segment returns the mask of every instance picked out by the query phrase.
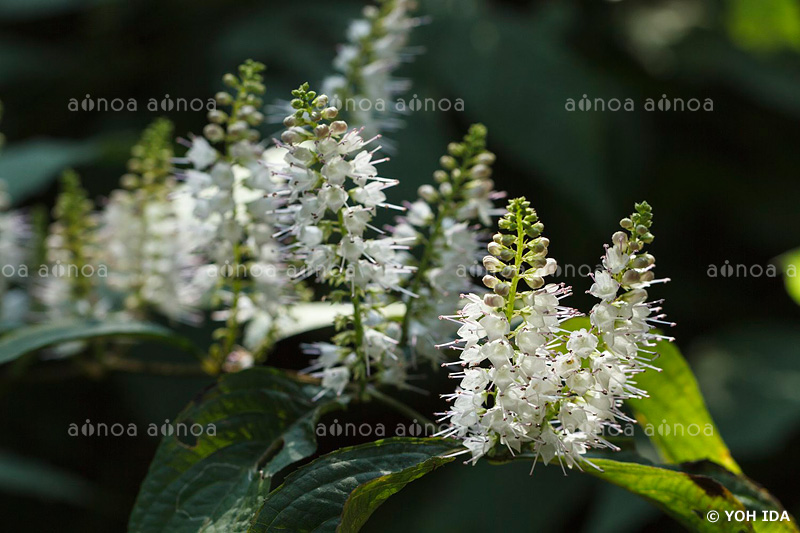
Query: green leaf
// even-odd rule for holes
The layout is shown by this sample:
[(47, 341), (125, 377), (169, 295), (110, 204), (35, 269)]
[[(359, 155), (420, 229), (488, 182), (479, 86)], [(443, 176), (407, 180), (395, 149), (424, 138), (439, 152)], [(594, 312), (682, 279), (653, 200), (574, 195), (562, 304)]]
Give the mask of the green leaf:
[(800, 5), (794, 0), (728, 0), (727, 28), (732, 40), (745, 49), (761, 52), (773, 52), (785, 48), (800, 52)]
[[(701, 461), (693, 463), (685, 463), (681, 465), (681, 470), (689, 474), (706, 476), (716, 481), (725, 487), (749, 510), (755, 510), (758, 516), (762, 516), (762, 511), (776, 511), (782, 515), (785, 510), (781, 503), (765, 489), (743, 475), (737, 475), (710, 461)], [(763, 522), (756, 525), (756, 531), (797, 531), (796, 524), (785, 521)]]
[(95, 159), (100, 153), (99, 141), (91, 140), (78, 142), (74, 141), (47, 139), (39, 139), (12, 144), (7, 147), (0, 158), (0, 179), (6, 181), (9, 194), (14, 204), (18, 204), (48, 186), (66, 167), (77, 166)]
[(35, 460), (18, 456), (4, 451), (0, 451), (0, 491), (18, 495), (22, 495), (81, 506), (90, 507), (95, 503), (98, 493), (97, 488), (90, 483), (72, 474), (53, 467), (45, 463)]
[(326, 455), (299, 469), (267, 497), (249, 531), (253, 533), (279, 531), (354, 532), (359, 530), (378, 506), (410, 482), (453, 460), (442, 456), (454, 450), (455, 444), (443, 439), (392, 438), (354, 447), (341, 449)]
[[(713, 462), (705, 461), (683, 464), (676, 467), (660, 467), (640, 463), (624, 462), (602, 458), (591, 458), (592, 463), (600, 467), (602, 471), (586, 466), (585, 472), (610, 482), (646, 499), (693, 531), (708, 532), (730, 531), (735, 532), (747, 531), (764, 532), (798, 532), (794, 519), (779, 521), (762, 521), (763, 511), (777, 511), (782, 517), (785, 510), (777, 500), (766, 491), (745, 477), (731, 472)], [(755, 512), (756, 520), (752, 522), (742, 522), (728, 519), (726, 512), (745, 511)], [(718, 521), (712, 522), (708, 518), (711, 511), (718, 513)]]
[(784, 276), (784, 280), (787, 291), (792, 298), (800, 305), (800, 276), (798, 276), (798, 270), (800, 270), (800, 248), (786, 253), (780, 259)]
[[(744, 511), (745, 507), (728, 489), (709, 477), (689, 474), (684, 472), (642, 464), (615, 461), (610, 459), (590, 459), (602, 472), (588, 466), (584, 470), (590, 474), (619, 486), (648, 500), (692, 531), (717, 533), (721, 531), (739, 532), (743, 531), (754, 532), (752, 525), (747, 522), (731, 522), (726, 519), (725, 511)], [(708, 514), (711, 510), (719, 513), (719, 520), (715, 523), (708, 521)]]
[[(129, 522), (129, 531), (133, 533), (214, 531), (235, 532), (245, 531), (270, 487), (271, 477), (284, 468), (313, 454), (316, 450), (315, 425), (324, 412), (341, 407), (347, 399), (324, 395), (320, 386), (298, 383), (279, 370), (261, 367), (223, 376), (216, 385), (190, 404), (173, 423), (177, 433), (165, 437), (160, 445), (140, 492)], [(199, 436), (179, 435), (179, 428), (196, 424), (205, 429)]]
[(123, 337), (154, 340), (174, 345), (188, 351), (196, 351), (191, 342), (162, 326), (147, 322), (123, 321), (81, 321), (73, 320), (27, 327), (15, 330), (0, 339), (0, 364), (12, 361), (28, 353), (55, 345), (98, 338)]
[(732, 457), (709, 413), (696, 380), (689, 366), (674, 343), (660, 341), (654, 349), (660, 356), (653, 362), (662, 372), (650, 370), (636, 376), (637, 386), (648, 392), (649, 398), (628, 401), (647, 434), (666, 462), (677, 463), (697, 461), (706, 459), (713, 461), (738, 474), (742, 471)]

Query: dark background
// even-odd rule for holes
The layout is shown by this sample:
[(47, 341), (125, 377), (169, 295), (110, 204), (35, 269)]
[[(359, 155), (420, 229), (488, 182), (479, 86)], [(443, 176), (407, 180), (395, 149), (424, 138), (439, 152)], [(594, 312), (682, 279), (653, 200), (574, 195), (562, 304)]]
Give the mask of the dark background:
[[(673, 282), (653, 288), (678, 326), (672, 332), (697, 373), (713, 416), (745, 472), (771, 490), (796, 517), (800, 512), (797, 447), (800, 443), (800, 308), (786, 293), (782, 277), (766, 267), (800, 244), (800, 184), (797, 168), (800, 139), (800, 3), (794, 0), (663, 1), (651, 2), (423, 0), (419, 11), (432, 21), (414, 32), (411, 43), (427, 51), (399, 72), (415, 83), (409, 97), (463, 99), (464, 112), (418, 112), (408, 115), (406, 128), (390, 135), (398, 150), (381, 171), (403, 181), (390, 198), (403, 200), (430, 177), (447, 142), (462, 135), (472, 121), (488, 125), (490, 149), (499, 156), (495, 176), (499, 188), (530, 198), (547, 226), (551, 253), (563, 265), (597, 264), (604, 243), (635, 202), (646, 198), (654, 207), (658, 273)], [(56, 174), (65, 166), (76, 166), (98, 199), (116, 187), (130, 147), (144, 126), (161, 114), (146, 110), (149, 98), (207, 98), (221, 88), (220, 77), (248, 57), (267, 63), (268, 101), (284, 97), (304, 80), (317, 85), (329, 72), (336, 45), (363, 3), (352, 1), (227, 1), (1, 0), (0, 5), (0, 96), (7, 109), (0, 127), (9, 139), (0, 166), (18, 205), (53, 204)], [(0, 513), (5, 531), (121, 531), (158, 441), (141, 431), (137, 438), (68, 437), (68, 425), (85, 421), (138, 424), (140, 428), (172, 417), (209, 381), (116, 375), (100, 381), (77, 378), (44, 383), (20, 383), (0, 390)], [(557, 468), (538, 468), (531, 478), (528, 464), (492, 468), (484, 464), (473, 468), (451, 465), (395, 496), (373, 516), (367, 531), (479, 531), (484, 530), (621, 532), (678, 530), (677, 525), (634, 497), (573, 471), (566, 479)], [(92, 97), (137, 99), (138, 112), (69, 111), (69, 100)], [(577, 102), (585, 95), (591, 99), (632, 99), (635, 111), (566, 111), (568, 98)], [(646, 111), (646, 98), (659, 99), (713, 101), (713, 111)], [(201, 131), (203, 113), (171, 113), (178, 135)], [(282, 344), (275, 362), (298, 368), (304, 366), (294, 342)], [(576, 290), (571, 305), (587, 309), (589, 279), (565, 278)], [(375, 408), (341, 416), (397, 424)], [(424, 413), (442, 409), (438, 398), (408, 397)], [(742, 266), (732, 276), (710, 275), (727, 264)], [(322, 451), (342, 444), (322, 438)], [(208, 342), (203, 331), (194, 333), (199, 342)]]

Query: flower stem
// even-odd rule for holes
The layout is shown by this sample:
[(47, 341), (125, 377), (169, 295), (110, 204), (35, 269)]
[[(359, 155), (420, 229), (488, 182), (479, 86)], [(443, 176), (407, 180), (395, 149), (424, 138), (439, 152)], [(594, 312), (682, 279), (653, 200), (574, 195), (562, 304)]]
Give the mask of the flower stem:
[(368, 386), (366, 391), (370, 397), (383, 404), (391, 408), (411, 420), (415, 420), (423, 426), (435, 426), (434, 422), (428, 418), (404, 403), (381, 392), (372, 386)]
[(516, 214), (517, 234), (516, 247), (517, 247), (515, 259), (514, 273), (508, 297), (508, 302), (505, 313), (509, 323), (513, 318), (515, 303), (517, 289), (520, 278), (520, 270), (522, 265), (525, 247), (525, 232), (523, 224), (523, 213), (519, 210)]

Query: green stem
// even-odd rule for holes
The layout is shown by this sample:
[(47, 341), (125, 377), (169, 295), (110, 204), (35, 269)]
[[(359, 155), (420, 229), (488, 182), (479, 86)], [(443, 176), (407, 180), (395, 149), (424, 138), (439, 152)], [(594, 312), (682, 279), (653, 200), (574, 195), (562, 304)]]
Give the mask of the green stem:
[(513, 319), (517, 288), (520, 278), (520, 272), (522, 265), (524, 253), (524, 242), (525, 234), (523, 224), (522, 212), (516, 212), (517, 234), (517, 240), (516, 245), (517, 247), (514, 268), (514, 274), (508, 297), (508, 303), (506, 309), (506, 315), (509, 322)]
[(424, 426), (432, 425), (435, 426), (434, 422), (409, 406), (379, 391), (374, 386), (369, 386), (366, 391), (370, 397), (383, 404), (391, 408), (401, 414), (405, 416), (410, 420), (415, 420)]
[[(366, 382), (367, 378), (366, 371), (368, 367), (367, 355), (362, 348), (364, 337), (364, 328), (361, 313), (361, 296), (358, 288), (354, 284), (351, 290), (351, 299), (353, 306), (353, 324), (355, 332), (355, 350), (357, 355), (362, 359), (364, 367), (364, 371), (360, 381), (360, 386), (363, 393), (366, 386)], [(340, 231), (343, 239), (347, 237), (347, 233), (344, 223), (344, 209), (342, 208), (337, 213)]]
[(233, 269), (233, 275), (232, 288), (233, 298), (229, 315), (226, 325), (227, 332), (223, 350), (220, 355), (223, 359), (230, 353), (234, 346), (238, 337), (239, 328), (238, 317), (237, 317), (242, 285), (239, 275), (239, 268), (241, 261), (241, 249), (239, 243), (235, 243), (233, 249), (234, 256), (232, 265)]
[[(412, 284), (410, 288), (410, 292), (417, 295), (427, 272), (433, 259), (433, 252), (434, 246), (440, 235), (443, 222), (445, 218), (445, 208), (443, 204), (438, 211), (438, 212), (430, 233)], [(405, 298), (406, 310), (402, 324), (400, 346), (407, 346), (408, 340), (411, 321), (413, 317), (413, 302), (416, 298), (409, 296)]]

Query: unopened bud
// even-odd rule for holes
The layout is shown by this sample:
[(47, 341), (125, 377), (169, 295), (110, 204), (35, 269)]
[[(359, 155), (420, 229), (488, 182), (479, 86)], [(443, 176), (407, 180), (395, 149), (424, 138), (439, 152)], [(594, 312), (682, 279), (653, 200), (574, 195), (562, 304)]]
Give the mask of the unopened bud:
[(486, 274), (482, 279), (483, 284), (488, 288), (492, 289), (493, 288), (499, 283), (499, 281), (496, 277)]
[(637, 271), (633, 270), (628, 270), (623, 274), (622, 281), (622, 285), (629, 286), (634, 285), (639, 283), (641, 279), (641, 275)]
[(483, 265), (487, 271), (492, 272), (498, 272), (502, 270), (506, 265), (496, 258), (490, 255), (483, 258)]
[(203, 132), (204, 136), (211, 142), (214, 143), (222, 141), (225, 137), (225, 133), (221, 126), (217, 124), (208, 124), (204, 127)]
[(510, 285), (505, 282), (499, 282), (493, 289), (496, 294), (503, 297), (507, 296), (510, 292)]
[(432, 185), (428, 184), (424, 184), (418, 188), (418, 195), (426, 201), (430, 203), (435, 202), (438, 198), (438, 194), (436, 190)]
[(487, 306), (492, 307), (501, 307), (505, 305), (505, 301), (502, 296), (495, 294), (489, 293), (484, 296), (484, 302)]
[(335, 121), (330, 124), (330, 130), (332, 134), (337, 135), (344, 134), (347, 130), (347, 123), (343, 121)]
[(489, 166), (482, 164), (478, 164), (473, 167), (470, 172), (471, 177), (478, 179), (488, 178), (491, 174), (491, 169)]
[(222, 105), (231, 105), (233, 101), (233, 97), (228, 93), (223, 91), (216, 93), (215, 98), (217, 104)]
[(452, 156), (445, 155), (440, 158), (440, 165), (444, 168), (448, 170), (452, 170), (456, 168), (457, 164), (456, 160)]

